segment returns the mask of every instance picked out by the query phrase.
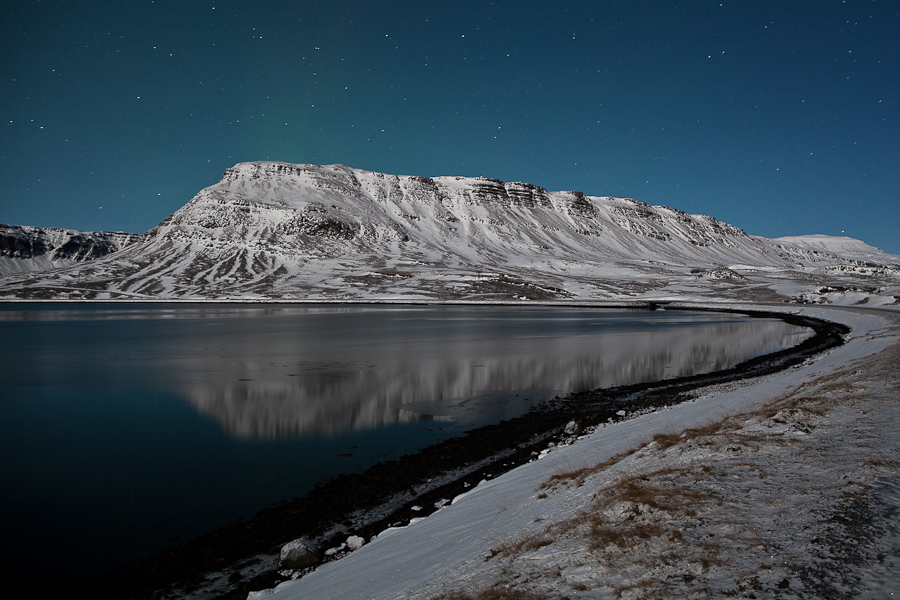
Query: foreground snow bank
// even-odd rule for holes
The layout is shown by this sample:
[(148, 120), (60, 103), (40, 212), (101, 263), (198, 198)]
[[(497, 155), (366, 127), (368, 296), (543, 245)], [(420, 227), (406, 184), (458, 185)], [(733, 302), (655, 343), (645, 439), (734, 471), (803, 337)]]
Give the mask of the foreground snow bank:
[(379, 538), (346, 557), (265, 595), (274, 599), (343, 598), (475, 597), (488, 588), (510, 588), (524, 597), (555, 595), (594, 597), (680, 596), (761, 592), (782, 597), (884, 590), (894, 576), (890, 560), (877, 561), (877, 555), (897, 557), (900, 529), (888, 517), (884, 490), (896, 489), (900, 446), (894, 434), (900, 417), (898, 398), (898, 312), (803, 308), (802, 314), (842, 322), (854, 328), (847, 344), (800, 367), (763, 379), (710, 389), (694, 401), (601, 428), (590, 435), (478, 487), (426, 519)]

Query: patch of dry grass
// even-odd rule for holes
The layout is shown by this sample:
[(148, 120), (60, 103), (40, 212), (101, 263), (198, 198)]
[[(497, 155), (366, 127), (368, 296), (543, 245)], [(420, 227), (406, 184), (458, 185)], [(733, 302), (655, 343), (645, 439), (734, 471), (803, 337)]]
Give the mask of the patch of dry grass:
[[(620, 462), (624, 459), (634, 454), (635, 450), (631, 450), (614, 456), (605, 461), (592, 466), (584, 467), (576, 469), (573, 468), (553, 475), (538, 488), (539, 491), (552, 491), (564, 487), (581, 487), (589, 476), (599, 473)], [(545, 493), (542, 497), (546, 497)]]
[(485, 557), (486, 562), (496, 557), (513, 556), (519, 555), (523, 553), (536, 551), (543, 547), (551, 545), (554, 541), (547, 531), (542, 532), (522, 535), (515, 538), (503, 541), (497, 541), (491, 544), (490, 550), (489, 554)]
[(476, 591), (456, 591), (437, 595), (429, 596), (429, 600), (546, 600), (546, 596), (526, 591), (511, 589), (503, 587), (499, 583), (489, 588)]
[(719, 422), (713, 422), (702, 426), (693, 428), (689, 428), (677, 433), (664, 433), (656, 434), (652, 439), (656, 449), (664, 450), (680, 443), (708, 436), (717, 433), (721, 430), (723, 423)]

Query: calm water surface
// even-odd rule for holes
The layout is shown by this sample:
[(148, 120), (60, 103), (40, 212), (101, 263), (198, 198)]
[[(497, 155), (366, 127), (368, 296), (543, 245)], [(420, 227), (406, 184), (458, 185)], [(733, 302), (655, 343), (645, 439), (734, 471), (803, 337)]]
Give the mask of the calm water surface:
[[(3, 566), (6, 581), (43, 580), (95, 573), (168, 546), (302, 493), (338, 473), (355, 472), (481, 425), (507, 419), (556, 394), (723, 369), (752, 357), (799, 343), (811, 332), (774, 320), (708, 313), (570, 308), (113, 304), (2, 304), (0, 308), (0, 450), (3, 477), (0, 522), (8, 548), (16, 548), (20, 557)], [(48, 569), (44, 560), (59, 543), (66, 560)]]

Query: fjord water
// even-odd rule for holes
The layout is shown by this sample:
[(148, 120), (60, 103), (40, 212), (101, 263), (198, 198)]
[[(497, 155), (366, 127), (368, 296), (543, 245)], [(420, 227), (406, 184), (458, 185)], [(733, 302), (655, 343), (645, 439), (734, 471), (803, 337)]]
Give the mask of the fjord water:
[(589, 308), (470, 306), (159, 304), (0, 304), (0, 458), (3, 476), (0, 528), (17, 557), (4, 564), (4, 580), (24, 587), (37, 580), (51, 587), (66, 578), (94, 574), (141, 555), (148, 554), (290, 498), (339, 473), (356, 472), (479, 426), (521, 414), (540, 401), (570, 392), (718, 370), (801, 342), (811, 331), (776, 320), (706, 312), (616, 310)]

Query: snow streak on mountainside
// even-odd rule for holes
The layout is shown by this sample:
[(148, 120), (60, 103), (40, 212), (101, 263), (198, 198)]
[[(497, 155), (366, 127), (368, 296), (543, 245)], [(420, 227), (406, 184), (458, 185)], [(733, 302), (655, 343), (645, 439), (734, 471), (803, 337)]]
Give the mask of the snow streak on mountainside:
[(896, 268), (889, 261), (861, 260), (807, 244), (756, 237), (713, 218), (626, 199), (585, 196), (579, 192), (550, 192), (534, 185), (483, 178), (394, 176), (337, 165), (323, 166), (254, 161), (229, 168), (220, 182), (205, 189), (136, 243), (106, 257), (73, 267), (0, 279), (0, 296), (22, 298), (205, 298), (349, 300), (365, 299), (514, 300), (679, 298), (700, 296), (733, 297), (760, 300), (793, 298), (810, 301), (863, 301), (894, 302), (900, 291)]

